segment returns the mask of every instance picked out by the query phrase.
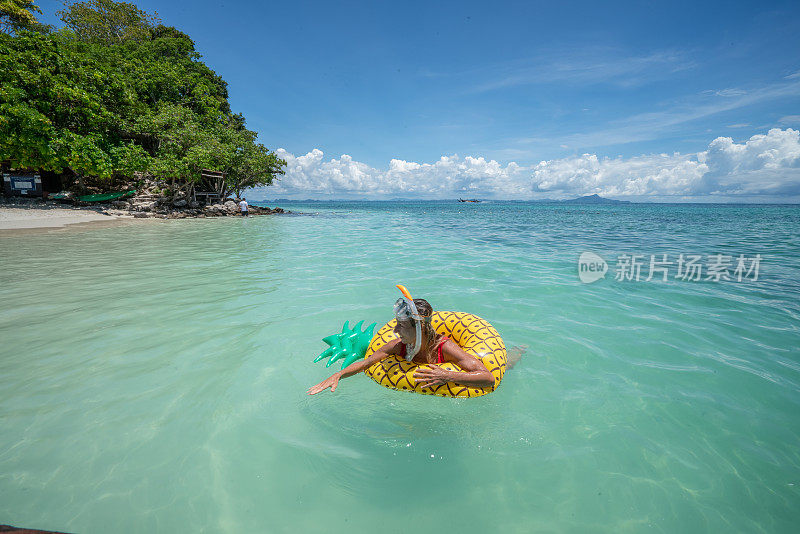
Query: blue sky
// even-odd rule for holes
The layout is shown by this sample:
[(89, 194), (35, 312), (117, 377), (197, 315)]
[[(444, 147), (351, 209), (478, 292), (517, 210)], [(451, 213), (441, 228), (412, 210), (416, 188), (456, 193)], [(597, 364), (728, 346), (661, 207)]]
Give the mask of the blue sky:
[[(800, 126), (800, 5), (796, 2), (640, 2), (627, 3), (443, 2), (154, 2), (141, 0), (136, 4), (193, 37), (206, 63), (229, 83), (231, 105), (259, 135), (261, 142), (285, 156), (290, 165), (281, 186), (260, 193), (267, 197), (360, 198), (482, 196), (500, 198), (561, 198), (594, 193), (621, 198), (661, 200), (720, 199), (768, 200), (800, 198), (800, 144), (795, 135)], [(59, 2), (41, 1), (45, 22), (55, 23)]]

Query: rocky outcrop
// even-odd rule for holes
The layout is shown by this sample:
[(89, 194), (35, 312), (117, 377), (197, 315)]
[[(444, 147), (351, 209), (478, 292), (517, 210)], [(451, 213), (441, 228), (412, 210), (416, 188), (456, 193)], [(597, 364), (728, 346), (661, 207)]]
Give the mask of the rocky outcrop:
[[(116, 184), (117, 189), (137, 190), (137, 195), (131, 198), (117, 200), (106, 203), (95, 203), (91, 204), (81, 203), (71, 197), (69, 199), (74, 205), (97, 210), (105, 210), (110, 215), (140, 218), (159, 218), (166, 219), (241, 216), (238, 202), (233, 199), (228, 199), (212, 204), (205, 204), (192, 199), (185, 191), (179, 188), (171, 189), (169, 184), (149, 178), (125, 185)], [(259, 215), (291, 213), (280, 208), (273, 209), (249, 205), (248, 215)]]
[(135, 200), (131, 204), (130, 211), (147, 212), (151, 212), (156, 207), (157, 203), (156, 201), (144, 200)]

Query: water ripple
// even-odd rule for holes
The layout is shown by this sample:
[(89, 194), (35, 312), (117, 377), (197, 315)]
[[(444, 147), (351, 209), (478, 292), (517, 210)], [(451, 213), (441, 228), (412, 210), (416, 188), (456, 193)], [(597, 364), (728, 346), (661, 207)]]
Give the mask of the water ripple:
[[(452, 527), (470, 531), (533, 525), (551, 531), (790, 531), (798, 521), (800, 410), (800, 211), (797, 207), (648, 205), (586, 207), (499, 202), (472, 206), (444, 203), (318, 203), (288, 207), (315, 216), (177, 221), (1, 240), (0, 255), (5, 272), (24, 273), (0, 288), (0, 495), (0, 511), (20, 523), (77, 531), (189, 530), (318, 530), (320, 521), (346, 516), (348, 529), (367, 530), (405, 512), (410, 498), (420, 518), (458, 507)], [(388, 391), (362, 376), (343, 380), (337, 393), (306, 397), (305, 390), (332, 371), (310, 361), (324, 348), (320, 340), (347, 320), (383, 323), (389, 320), (398, 282), (441, 309), (470, 311), (491, 320), (509, 345), (527, 346), (525, 355), (494, 394), (477, 399), (441, 399)], [(577, 256), (588, 249), (613, 262), (619, 254), (763, 254), (760, 280), (738, 282), (618, 281), (611, 270), (604, 280), (585, 286), (577, 278)]]

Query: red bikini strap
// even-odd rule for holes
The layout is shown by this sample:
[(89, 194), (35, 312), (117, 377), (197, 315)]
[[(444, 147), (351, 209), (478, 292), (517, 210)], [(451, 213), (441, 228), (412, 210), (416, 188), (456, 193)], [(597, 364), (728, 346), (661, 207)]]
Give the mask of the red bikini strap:
[(443, 346), (448, 339), (450, 339), (446, 336), (443, 336), (443, 338), (440, 342), (437, 348), (437, 363), (444, 363), (443, 352)]

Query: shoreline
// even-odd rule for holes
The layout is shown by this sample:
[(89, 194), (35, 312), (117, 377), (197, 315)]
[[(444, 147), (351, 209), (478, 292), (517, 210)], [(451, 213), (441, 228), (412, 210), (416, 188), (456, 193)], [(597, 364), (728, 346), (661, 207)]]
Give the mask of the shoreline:
[[(37, 233), (70, 228), (86, 228), (107, 227), (137, 219), (179, 219), (225, 217), (240, 217), (237, 206), (232, 206), (233, 202), (186, 209), (164, 208), (157, 207), (157, 201), (143, 205), (136, 201), (123, 205), (115, 203), (92, 206), (76, 206), (60, 202), (29, 198), (0, 198), (0, 236), (17, 235), (21, 233)], [(292, 213), (279, 208), (273, 209), (251, 205), (249, 212), (250, 216), (258, 215)]]

